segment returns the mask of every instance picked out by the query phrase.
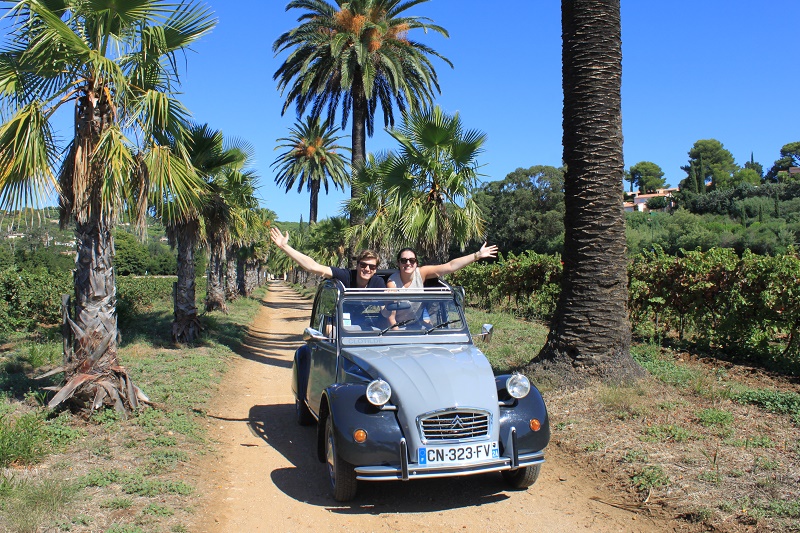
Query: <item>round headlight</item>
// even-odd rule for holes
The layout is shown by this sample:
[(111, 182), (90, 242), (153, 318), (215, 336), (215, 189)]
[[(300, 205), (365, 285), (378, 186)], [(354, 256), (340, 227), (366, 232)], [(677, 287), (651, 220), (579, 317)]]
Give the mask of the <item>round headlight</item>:
[(515, 373), (509, 377), (506, 383), (506, 389), (510, 396), (518, 399), (527, 396), (531, 388), (530, 382), (527, 377), (519, 373)]
[(387, 403), (391, 397), (391, 388), (388, 383), (381, 379), (371, 381), (367, 387), (366, 394), (368, 401), (375, 406), (381, 406)]

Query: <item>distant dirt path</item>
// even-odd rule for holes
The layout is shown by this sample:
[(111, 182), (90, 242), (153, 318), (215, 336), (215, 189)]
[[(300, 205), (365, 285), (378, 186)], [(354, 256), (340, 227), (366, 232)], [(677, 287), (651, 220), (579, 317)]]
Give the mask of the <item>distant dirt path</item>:
[(270, 532), (378, 531), (399, 532), (653, 532), (672, 531), (671, 524), (614, 506), (615, 494), (604, 493), (604, 481), (585, 472), (555, 447), (548, 448), (539, 481), (525, 492), (508, 492), (497, 474), (405, 482), (361, 482), (357, 499), (345, 506), (331, 499), (324, 465), (317, 461), (313, 445), (316, 429), (295, 425), (293, 395), (290, 386), (292, 357), (308, 319), (311, 304), (282, 283), (272, 282), (262, 310), (254, 321), (241, 356), (226, 377), (209, 411), (211, 434), (217, 442), (216, 451), (195, 468), (203, 495), (192, 531), (219, 533)]

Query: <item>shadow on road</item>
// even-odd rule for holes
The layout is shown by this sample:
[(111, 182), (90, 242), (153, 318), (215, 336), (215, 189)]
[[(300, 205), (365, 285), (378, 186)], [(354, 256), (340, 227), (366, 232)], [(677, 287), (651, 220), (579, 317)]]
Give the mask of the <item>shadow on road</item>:
[(329, 511), (342, 514), (372, 514), (429, 512), (488, 504), (506, 500), (505, 487), (499, 474), (486, 474), (454, 478), (423, 480), (404, 482), (359, 482), (359, 492), (354, 501), (348, 504), (341, 504), (332, 500), (328, 483), (326, 465), (318, 461), (316, 450), (316, 426), (302, 427), (295, 423), (294, 405), (289, 404), (276, 405), (255, 405), (250, 409), (249, 423), (254, 433), (282, 455), (291, 463), (293, 467), (274, 470), (270, 474), (276, 487), (290, 497), (317, 506), (326, 507)]

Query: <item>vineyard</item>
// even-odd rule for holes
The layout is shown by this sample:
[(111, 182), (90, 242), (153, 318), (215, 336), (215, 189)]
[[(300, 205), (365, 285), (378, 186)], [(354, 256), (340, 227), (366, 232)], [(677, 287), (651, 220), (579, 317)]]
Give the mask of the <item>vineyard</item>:
[[(652, 251), (642, 253), (629, 263), (629, 305), (634, 331), (642, 338), (690, 343), (700, 350), (716, 350), (794, 374), (800, 372), (800, 342), (797, 338), (800, 325), (800, 256), (794, 248), (778, 256), (760, 256), (747, 251), (741, 257), (731, 249), (718, 248), (707, 251), (688, 251), (676, 256), (667, 255), (657, 247)], [(518, 255), (509, 254), (493, 264), (474, 264), (452, 275), (450, 281), (465, 288), (470, 304), (489, 310), (506, 310), (524, 318), (547, 320), (551, 317), (558, 299), (562, 265), (559, 256), (528, 252)]]

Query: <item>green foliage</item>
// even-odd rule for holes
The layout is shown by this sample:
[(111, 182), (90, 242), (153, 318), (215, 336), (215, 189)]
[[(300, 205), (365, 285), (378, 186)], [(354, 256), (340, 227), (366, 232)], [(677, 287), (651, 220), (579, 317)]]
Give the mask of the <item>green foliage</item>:
[(688, 440), (698, 439), (697, 435), (682, 427), (670, 424), (664, 425), (655, 425), (646, 428), (640, 440), (647, 442), (665, 442), (669, 441), (676, 442), (684, 442)]
[(61, 322), (61, 294), (72, 294), (72, 284), (71, 275), (64, 273), (49, 273), (41, 269), (30, 271), (12, 268), (0, 272), (0, 334), (8, 334), (14, 331), (30, 331), (41, 325), (53, 325)]
[(563, 219), (564, 213), (563, 170), (550, 166), (537, 165), (526, 169), (520, 168), (509, 174), (502, 180), (485, 183), (475, 192), (475, 201), (486, 215), (486, 232), (492, 243), (497, 245), (502, 252), (520, 254), (528, 250), (540, 253), (554, 253), (562, 251), (564, 226)]
[(635, 185), (641, 193), (645, 194), (654, 193), (658, 190), (665, 187), (666, 183), (663, 177), (664, 173), (660, 166), (654, 163), (647, 161), (642, 161), (630, 167), (628, 172), (632, 187)]
[(671, 482), (669, 478), (661, 466), (654, 466), (647, 466), (641, 471), (631, 477), (633, 484), (638, 490), (643, 491), (654, 488), (669, 486)]
[(10, 530), (20, 533), (34, 533), (41, 530), (47, 524), (49, 517), (59, 514), (75, 499), (75, 488), (73, 483), (58, 478), (47, 478), (42, 480), (32, 481), (25, 480), (17, 481), (3, 481), (4, 489), (3, 499), (0, 504), (6, 524), (10, 526)]
[(175, 281), (174, 277), (157, 278), (149, 277), (117, 277), (118, 293), (118, 310), (121, 320), (127, 320), (138, 314), (152, 310), (155, 302), (162, 300), (171, 301), (172, 297), (173, 285)]
[(682, 340), (687, 333), (703, 345), (747, 357), (757, 357), (762, 363), (780, 367), (789, 372), (800, 372), (800, 343), (797, 338), (800, 325), (800, 257), (792, 248), (783, 256), (760, 256), (747, 252), (740, 258), (731, 249), (685, 252), (682, 257), (672, 257), (657, 248), (652, 252), (645, 252), (632, 262), (629, 269), (631, 317), (634, 324), (656, 323), (655, 336), (661, 337), (674, 330)]
[(775, 413), (792, 415), (800, 423), (800, 394), (789, 391), (782, 391), (759, 389), (746, 389), (740, 391), (732, 392), (730, 396), (732, 400), (745, 404), (752, 404), (771, 412)]
[(725, 427), (729, 425), (733, 422), (733, 415), (727, 411), (710, 408), (709, 409), (705, 409), (697, 413), (697, 418), (700, 424), (706, 427), (716, 426)]
[(0, 414), (0, 468), (5, 468), (12, 464), (27, 465), (35, 464), (47, 453), (48, 445), (44, 429), (45, 423), (41, 412), (15, 413)]
[(493, 263), (474, 263), (450, 275), (451, 284), (464, 287), (470, 304), (487, 310), (502, 309), (526, 318), (548, 319), (552, 316), (560, 290), (560, 282), (562, 267), (560, 256), (543, 255), (528, 251), (518, 256), (510, 253)]

